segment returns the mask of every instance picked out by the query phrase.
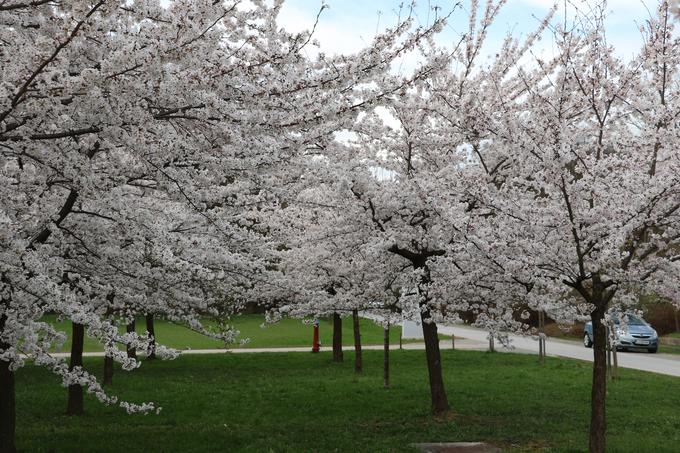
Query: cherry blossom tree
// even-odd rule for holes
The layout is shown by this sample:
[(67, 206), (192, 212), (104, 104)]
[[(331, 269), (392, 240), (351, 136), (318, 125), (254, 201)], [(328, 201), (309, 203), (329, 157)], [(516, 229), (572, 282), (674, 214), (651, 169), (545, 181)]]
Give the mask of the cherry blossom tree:
[(360, 373), (362, 369), (359, 316), (373, 317), (380, 322), (391, 320), (389, 315), (398, 308), (385, 303), (386, 296), (392, 289), (390, 284), (402, 270), (388, 253), (373, 243), (372, 229), (352, 199), (342, 198), (348, 194), (339, 187), (346, 187), (345, 181), (332, 182), (339, 173), (326, 161), (318, 161), (314, 172), (307, 173), (300, 185), (301, 189), (290, 205), (278, 213), (281, 218), (276, 234), (285, 245), (278, 254), (278, 265), (288, 286), (296, 289), (281, 298), (286, 301), (276, 307), (276, 314), (297, 317), (317, 317), (333, 315), (334, 321), (334, 361), (343, 361), (338, 356), (342, 346), (337, 330), (342, 329), (338, 319), (351, 313), (354, 333), (355, 353), (355, 370)]
[(591, 317), (595, 334), (589, 451), (605, 451), (606, 340), (605, 318), (610, 307), (627, 307), (641, 290), (663, 292), (677, 274), (678, 218), (678, 192), (677, 117), (680, 111), (677, 102), (678, 39), (674, 35), (667, 2), (659, 2), (658, 15), (646, 24), (644, 45), (638, 57), (627, 63), (617, 59), (606, 39), (602, 15), (576, 18), (571, 29), (555, 24), (556, 57), (548, 61), (537, 60), (533, 67), (522, 66), (511, 72), (490, 69), (484, 89), (490, 96), (479, 97), (473, 114), (477, 118), (475, 130), (482, 140), (474, 151), (480, 173), (470, 192), (484, 221), (477, 222), (478, 236), (493, 246), (496, 259), (509, 275), (526, 285), (533, 306), (549, 305), (564, 318)]
[[(285, 187), (287, 171), (305, 149), (351, 122), (361, 110), (410, 82), (384, 76), (389, 64), (438, 27), (406, 34), (412, 24), (406, 21), (378, 36), (372, 46), (351, 58), (320, 55), (311, 62), (301, 51), (313, 42), (310, 32), (291, 35), (278, 28), (275, 18), (283, 2), (254, 1), (249, 7), (234, 3), (177, 1), (164, 8), (156, 1), (103, 1), (95, 2), (3, 1), (0, 7), (3, 70), (0, 82), (1, 273), (0, 353), (0, 413), (2, 450), (14, 450), (14, 371), (23, 364), (25, 355), (57, 372), (76, 394), (83, 385), (105, 402), (115, 402), (82, 367), (75, 349), (70, 368), (49, 354), (55, 344), (63, 343), (65, 336), (40, 319), (47, 312), (72, 320), (78, 340), (86, 332), (106, 344), (108, 353), (130, 370), (139, 364), (113, 346), (116, 342), (143, 349), (149, 344), (133, 333), (121, 336), (107, 312), (125, 312), (131, 321), (130, 308), (182, 320), (199, 329), (198, 317), (214, 302), (238, 302), (239, 294), (253, 290), (253, 282), (265, 281), (270, 264), (265, 215), (280, 201), (272, 187)], [(149, 411), (154, 405), (120, 403), (128, 411)]]
[[(459, 320), (459, 313), (472, 310), (478, 313), (477, 320), (497, 336), (511, 324), (515, 326), (510, 305), (516, 298), (490, 303), (492, 296), (507, 293), (485, 285), (481, 279), (504, 273), (502, 265), (493, 259), (493, 252), (473, 240), (475, 202), (469, 195), (469, 179), (474, 179), (475, 170), (470, 164), (471, 149), (481, 140), (475, 130), (475, 102), (482, 95), (487, 73), (476, 68), (488, 31), (504, 2), (488, 2), (483, 9), (474, 0), (470, 5), (469, 29), (454, 49), (441, 53), (433, 50), (429, 57), (446, 61), (450, 70), (437, 72), (393, 96), (384, 110), (368, 115), (351, 129), (359, 136), (352, 147), (354, 168), (367, 167), (379, 169), (390, 177), (379, 179), (367, 172), (355, 172), (347, 190), (371, 226), (375, 243), (409, 267), (413, 285), (405, 288), (402, 304), (416, 306), (423, 324), (433, 412), (440, 413), (450, 410), (442, 373), (437, 322)], [(537, 31), (521, 43), (509, 38), (502, 51), (506, 66), (518, 61), (546, 26), (545, 21)]]

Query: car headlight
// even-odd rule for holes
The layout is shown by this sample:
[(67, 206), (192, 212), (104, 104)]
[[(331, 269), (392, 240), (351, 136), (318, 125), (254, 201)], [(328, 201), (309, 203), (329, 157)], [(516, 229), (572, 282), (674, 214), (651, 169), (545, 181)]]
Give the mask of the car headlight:
[(652, 329), (652, 338), (657, 338), (658, 336), (658, 334), (656, 330), (654, 329)]

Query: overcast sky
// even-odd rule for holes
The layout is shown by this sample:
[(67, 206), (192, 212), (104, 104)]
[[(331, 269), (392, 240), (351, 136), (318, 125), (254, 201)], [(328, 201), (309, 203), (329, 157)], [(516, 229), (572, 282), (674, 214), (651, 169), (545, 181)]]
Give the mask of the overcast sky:
[[(395, 24), (399, 15), (399, 3), (409, 4), (409, 0), (325, 0), (329, 7), (322, 13), (315, 37), (321, 42), (323, 52), (332, 53), (347, 53), (356, 51), (370, 43), (377, 30)], [(617, 49), (620, 56), (629, 57), (639, 48), (640, 40), (639, 26), (649, 18), (648, 7), (652, 12), (657, 0), (610, 0), (607, 7), (610, 12), (607, 22), (608, 39)], [(488, 41), (489, 49), (498, 46), (508, 31), (516, 35), (525, 35), (535, 28), (553, 4), (553, 0), (509, 0), (490, 32)], [(322, 0), (287, 0), (278, 21), (282, 26), (291, 31), (310, 29), (322, 4)], [(445, 30), (438, 39), (439, 44), (450, 44), (457, 41), (467, 28), (467, 1), (463, 1), (464, 6), (453, 13)], [(440, 5), (443, 11), (450, 11), (453, 0), (419, 0), (416, 12), (416, 18), (420, 24), (424, 25), (433, 21), (434, 13), (430, 5)], [(570, 0), (570, 3), (582, 6), (586, 2), (582, 0)], [(550, 42), (544, 42), (545, 51), (549, 51)], [(407, 13), (402, 11), (402, 17)], [(482, 0), (481, 5), (487, 3)]]

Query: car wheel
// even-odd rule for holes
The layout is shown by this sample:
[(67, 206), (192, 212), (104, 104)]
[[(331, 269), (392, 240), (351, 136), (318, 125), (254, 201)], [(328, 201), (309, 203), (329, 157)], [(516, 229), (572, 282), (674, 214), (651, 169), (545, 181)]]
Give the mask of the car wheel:
[(650, 353), (657, 353), (658, 347), (652, 347), (654, 348), (649, 348), (648, 351)]
[(591, 348), (593, 344), (592, 340), (591, 340), (589, 335), (586, 331), (586, 333), (584, 333), (583, 343), (586, 348)]

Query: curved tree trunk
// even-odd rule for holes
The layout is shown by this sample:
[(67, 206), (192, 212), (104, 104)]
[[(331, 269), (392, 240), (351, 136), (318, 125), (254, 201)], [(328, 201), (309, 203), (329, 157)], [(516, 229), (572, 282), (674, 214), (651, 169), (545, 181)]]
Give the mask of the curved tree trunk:
[(441, 364), (441, 357), (436, 323), (432, 321), (429, 309), (426, 308), (426, 304), (421, 304), (421, 318), (426, 351), (431, 396), (432, 410), (434, 414), (439, 414), (447, 412), (450, 408), (444, 385)]
[(147, 314), (145, 318), (146, 322), (146, 328), (148, 332), (149, 340), (149, 345), (147, 353), (147, 359), (155, 359), (156, 357), (155, 351), (156, 349), (155, 333), (154, 326), (154, 318), (153, 314)]
[[(72, 340), (69, 370), (72, 370), (76, 367), (82, 367), (82, 362), (84, 342), (84, 325), (77, 323), (72, 323)], [(82, 386), (78, 384), (73, 384), (68, 386), (68, 394), (67, 415), (81, 415), (84, 413), (83, 390)]]
[(605, 415), (606, 387), (607, 348), (606, 344), (607, 340), (606, 327), (602, 322), (604, 311), (596, 310), (591, 314), (593, 329), (593, 349), (594, 359), (591, 398), (591, 419), (589, 441), (589, 449), (590, 453), (605, 453), (605, 446), (606, 419)]
[[(136, 331), (136, 323), (134, 317), (131, 322), (126, 325), (126, 332), (129, 333), (135, 333)], [(130, 358), (135, 358), (136, 360), (136, 348), (134, 347), (127, 346), (127, 356)]]
[(450, 410), (443, 380), (439, 342), (436, 323), (432, 319), (428, 304), (430, 300), (428, 289), (431, 279), (430, 271), (427, 262), (429, 257), (446, 255), (444, 250), (421, 250), (417, 252), (401, 248), (394, 243), (388, 250), (409, 260), (412, 264), (413, 268), (423, 270), (418, 287), (418, 292), (421, 299), (419, 304), (425, 345), (431, 396), (432, 410), (434, 414), (442, 414)]
[(359, 318), (357, 309), (352, 310), (353, 326), (354, 339), (355, 357), (355, 373), (362, 373), (363, 369), (362, 354), (361, 340)]
[(389, 360), (390, 334), (390, 327), (388, 323), (384, 329), (384, 388), (389, 388), (390, 384), (390, 364)]
[(333, 339), (332, 343), (333, 353), (333, 362), (343, 362), (344, 357), (342, 347), (342, 319), (338, 312), (334, 312), (333, 317)]

